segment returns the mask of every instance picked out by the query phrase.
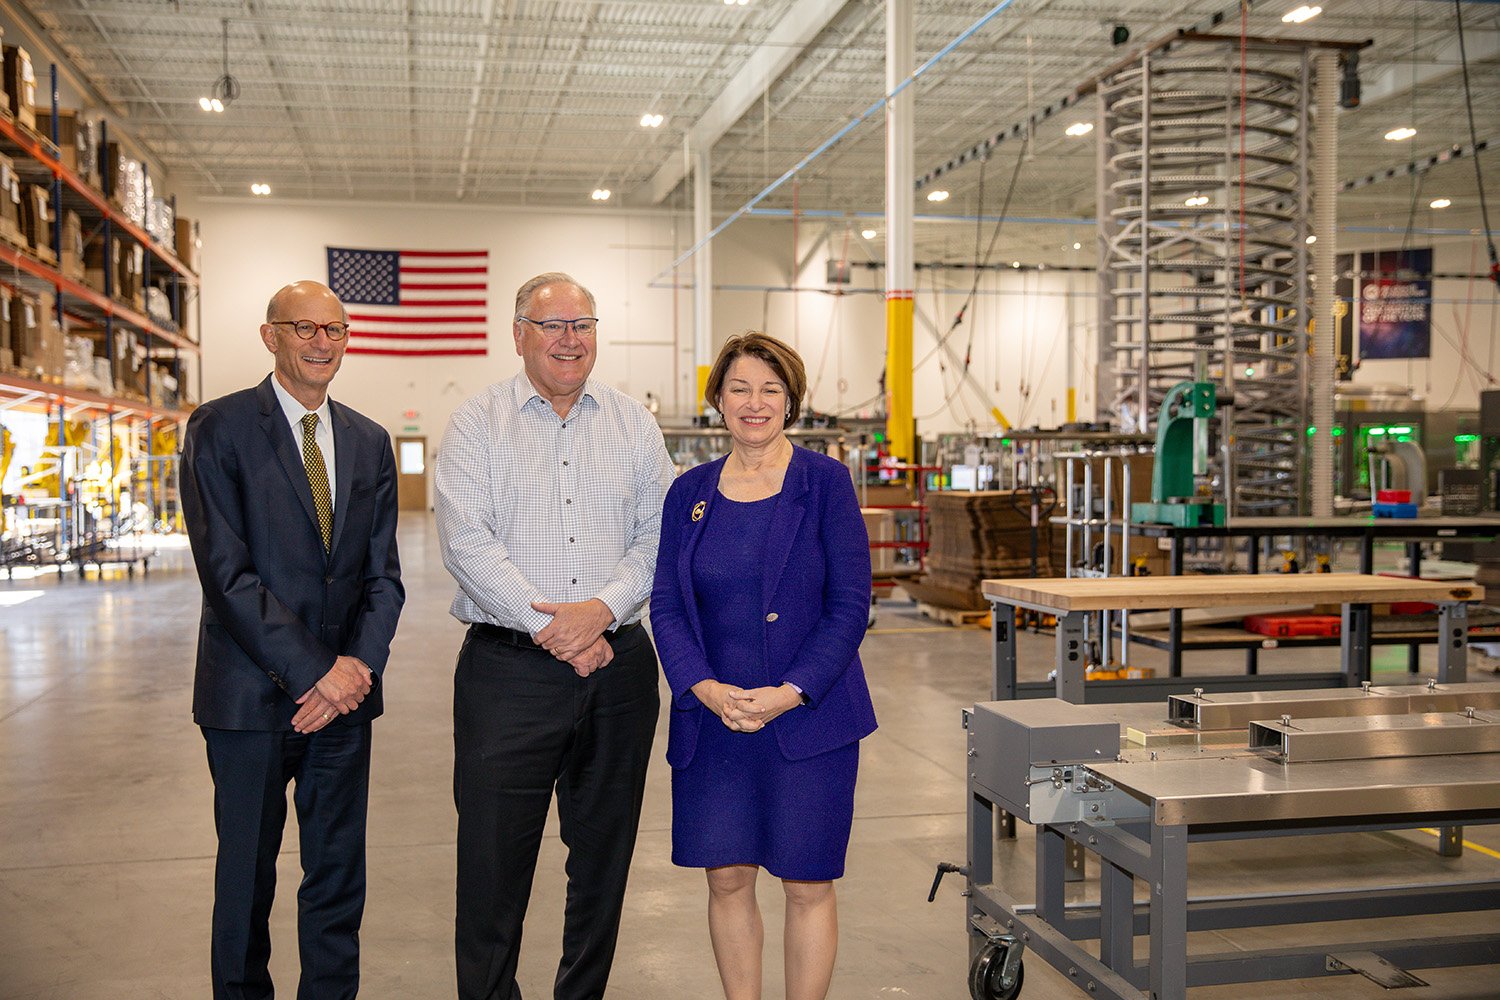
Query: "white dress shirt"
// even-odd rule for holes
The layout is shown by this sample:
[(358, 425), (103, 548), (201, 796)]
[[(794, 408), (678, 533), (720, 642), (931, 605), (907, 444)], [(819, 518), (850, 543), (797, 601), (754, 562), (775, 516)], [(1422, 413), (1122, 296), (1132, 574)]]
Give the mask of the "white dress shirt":
[(489, 623), (537, 634), (553, 617), (531, 608), (531, 602), (568, 603), (598, 598), (611, 609), (616, 627), (638, 620), (652, 588), (663, 501), (675, 473), (658, 425), (642, 404), (614, 388), (589, 380), (569, 414), (561, 418), (522, 373), (495, 384), (454, 411), (438, 453), (435, 474), (436, 520), (444, 564), (460, 585), (449, 611), (460, 621)]
[(302, 419), (309, 412), (317, 413), (318, 419), (315, 434), (315, 441), (323, 456), (331, 499), (337, 496), (334, 457), (334, 439), (331, 423), (331, 411), (327, 395), (317, 410), (309, 411), (285, 389), (273, 373), (271, 382), (282, 409), (291, 426), (293, 440), (298, 453), (302, 455), (302, 444), (303, 438)]

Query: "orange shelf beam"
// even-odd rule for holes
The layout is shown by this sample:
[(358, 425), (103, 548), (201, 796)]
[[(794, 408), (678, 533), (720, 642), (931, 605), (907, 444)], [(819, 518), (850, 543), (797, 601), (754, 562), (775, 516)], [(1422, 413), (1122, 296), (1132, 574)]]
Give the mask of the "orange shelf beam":
[(39, 137), (22, 128), (14, 120), (0, 117), (0, 134), (17, 145), (90, 203), (124, 232), (135, 239), (181, 276), (195, 282), (199, 277), (178, 259), (176, 255), (159, 244), (141, 227), (126, 217), (97, 190), (59, 160), (43, 143)]
[(66, 295), (82, 300), (138, 329), (172, 345), (192, 351), (199, 351), (199, 345), (182, 336), (159, 327), (142, 314), (107, 297), (103, 293), (73, 280), (50, 266), (7, 244), (0, 244), (0, 262), (10, 265), (52, 285)]
[(113, 397), (89, 390), (30, 379), (19, 375), (0, 373), (0, 397), (21, 395), (45, 397), (53, 402), (67, 402), (85, 404), (95, 409), (122, 415), (141, 414), (151, 419), (166, 418), (180, 421), (187, 419), (191, 411), (150, 404), (143, 401)]

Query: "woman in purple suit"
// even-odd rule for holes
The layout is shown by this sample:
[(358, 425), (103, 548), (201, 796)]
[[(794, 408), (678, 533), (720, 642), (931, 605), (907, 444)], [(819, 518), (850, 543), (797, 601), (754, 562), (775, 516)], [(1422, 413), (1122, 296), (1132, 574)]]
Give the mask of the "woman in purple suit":
[(823, 1000), (829, 990), (837, 945), (837, 914), (833, 881), (842, 876), (852, 821), (859, 741), (877, 727), (858, 651), (867, 624), (871, 573), (868, 540), (848, 470), (838, 461), (792, 445), (784, 429), (797, 419), (807, 384), (804, 363), (791, 347), (760, 332), (729, 339), (710, 372), (704, 399), (721, 413), (734, 444), (726, 457), (689, 470), (676, 481), (666, 498), (651, 610), (654, 638), (673, 697), (667, 758), (673, 770), (673, 862), (707, 870), (709, 931), (727, 1000), (757, 1000), (761, 995), (762, 923), (754, 888), (761, 867), (782, 881), (786, 893), (785, 974), (787, 1000)]

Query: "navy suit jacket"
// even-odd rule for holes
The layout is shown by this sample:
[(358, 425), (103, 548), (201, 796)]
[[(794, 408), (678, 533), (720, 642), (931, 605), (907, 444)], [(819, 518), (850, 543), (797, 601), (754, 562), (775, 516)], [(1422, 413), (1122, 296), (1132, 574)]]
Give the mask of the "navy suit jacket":
[[(867, 629), (871, 589), (871, 564), (868, 538), (847, 468), (835, 459), (795, 447), (775, 508), (762, 565), (762, 616), (743, 625), (761, 634), (771, 684), (792, 683), (803, 691), (809, 703), (784, 713), (768, 725), (788, 760), (804, 759), (860, 740), (877, 728), (873, 707), (857, 650)], [(666, 497), (650, 612), (653, 635), (673, 697), (666, 759), (672, 767), (687, 767), (695, 752), (700, 725), (721, 724), (690, 690), (695, 683), (717, 676), (706, 655), (691, 569), (704, 528), (714, 511), (724, 458), (691, 469), (677, 479)]]
[(190, 416), (184, 440), (180, 484), (184, 515), (203, 594), (193, 702), (194, 719), (200, 726), (236, 730), (285, 731), (298, 708), (295, 701), (331, 668), (338, 654), (356, 656), (371, 668), (377, 682), (358, 709), (334, 722), (356, 725), (382, 713), (382, 674), (403, 601), (395, 536), (397, 517), (396, 473), (391, 442), (383, 427), (330, 399), (335, 456), (335, 494), (331, 552), (325, 552), (300, 449), (268, 378), (258, 385), (203, 404)]

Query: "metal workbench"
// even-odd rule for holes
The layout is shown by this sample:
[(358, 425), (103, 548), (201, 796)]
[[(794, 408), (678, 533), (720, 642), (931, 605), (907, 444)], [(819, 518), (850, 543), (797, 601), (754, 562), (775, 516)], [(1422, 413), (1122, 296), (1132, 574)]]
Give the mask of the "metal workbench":
[[(1500, 538), (1500, 516), (1431, 516), (1412, 518), (1390, 518), (1367, 515), (1233, 517), (1222, 526), (1177, 526), (1154, 524), (1129, 524), (1130, 534), (1169, 541), (1169, 573), (1175, 576), (1183, 574), (1185, 541), (1200, 538), (1248, 538), (1249, 573), (1259, 573), (1262, 553), (1260, 543), (1279, 537), (1353, 540), (1359, 542), (1359, 573), (1373, 573), (1375, 542), (1404, 542), (1408, 561), (1408, 576), (1419, 576), (1422, 558), (1421, 543), (1435, 541), (1494, 541)], [(1180, 611), (1172, 613), (1169, 622), (1169, 669), (1174, 675), (1181, 672), (1182, 628)], [(1409, 663), (1414, 673), (1418, 646), (1410, 644)]]
[[(1189, 987), (1360, 973), (1384, 986), (1422, 984), (1408, 969), (1500, 963), (1500, 920), (1475, 920), (1476, 935), (1421, 938), (1421, 922), (1404, 921), (1399, 939), (1327, 946), (1309, 929), (1301, 947), (1189, 955), (1189, 932), (1445, 913), (1500, 911), (1500, 880), (1398, 885), (1193, 898), (1189, 894), (1188, 845), (1198, 842), (1441, 826), (1444, 854), (1462, 843), (1461, 824), (1500, 823), (1500, 685), (1430, 685), (1426, 686), (1175, 696), (1169, 705), (1078, 705), (1054, 699), (979, 703), (964, 716), (968, 735), (968, 919), (971, 995), (977, 1000), (1011, 1000), (1022, 992), (1022, 952), (1029, 950), (1075, 981), (1082, 995), (1120, 1000), (1183, 1000)], [(995, 815), (1002, 810), (1035, 825), (1035, 901), (1019, 902), (994, 882), (993, 852)], [(1068, 903), (1069, 847), (1095, 853), (1101, 862), (1097, 894)], [(1136, 936), (1150, 936), (1147, 961), (1135, 958)], [(1136, 879), (1148, 887), (1144, 901), (1136, 902)]]
[[(1079, 704), (1086, 700), (1141, 701), (1199, 689), (1219, 691), (1278, 688), (1356, 687), (1370, 679), (1371, 604), (1395, 601), (1427, 601), (1439, 607), (1438, 678), (1445, 682), (1465, 679), (1468, 636), (1467, 602), (1484, 600), (1484, 589), (1471, 584), (1352, 574), (1264, 574), (1168, 577), (1012, 579), (984, 580), (981, 590), (991, 604), (994, 677), (991, 697), (998, 700), (1050, 695)], [(1244, 604), (1283, 604), (1287, 606), (1338, 604), (1343, 607), (1339, 671), (1331, 672), (1184, 677), (1176, 676), (1085, 683), (1085, 635), (1088, 615), (1104, 610), (1212, 608)], [(1055, 682), (1021, 682), (1017, 681), (1015, 610), (1019, 607), (1057, 616)]]

